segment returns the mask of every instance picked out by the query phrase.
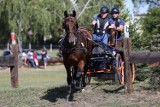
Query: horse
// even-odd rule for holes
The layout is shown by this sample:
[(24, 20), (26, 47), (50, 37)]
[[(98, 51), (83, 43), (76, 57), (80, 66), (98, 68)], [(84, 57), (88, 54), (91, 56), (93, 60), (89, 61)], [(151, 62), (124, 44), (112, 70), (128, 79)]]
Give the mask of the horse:
[(76, 19), (76, 12), (74, 9), (72, 14), (68, 14), (66, 10), (64, 13), (64, 20), (62, 24), (62, 25), (65, 30), (65, 34), (64, 38), (62, 42), (62, 53), (63, 61), (65, 68), (67, 72), (67, 81), (69, 88), (69, 95), (67, 98), (67, 100), (72, 100), (73, 98), (73, 94), (75, 89), (81, 89), (86, 86), (85, 81), (85, 77), (87, 70), (87, 64), (89, 63), (91, 56), (93, 47), (92, 38), (92, 32), (86, 27), (78, 26), (78, 23)]

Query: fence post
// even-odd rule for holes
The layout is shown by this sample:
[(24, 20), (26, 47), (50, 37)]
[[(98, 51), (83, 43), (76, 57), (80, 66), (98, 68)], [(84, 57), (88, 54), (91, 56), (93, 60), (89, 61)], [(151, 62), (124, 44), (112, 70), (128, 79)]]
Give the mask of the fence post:
[(123, 45), (124, 51), (124, 57), (125, 65), (125, 69), (126, 73), (125, 71), (126, 79), (125, 88), (125, 92), (132, 93), (133, 91), (132, 76), (130, 63), (129, 59), (131, 48), (131, 39), (129, 37), (129, 33), (128, 28), (129, 30), (129, 25), (125, 25), (127, 26), (124, 26), (124, 35), (125, 33), (124, 44), (123, 43), (124, 47)]
[(15, 58), (15, 63), (14, 61), (15, 65), (14, 66), (10, 66), (11, 80), (11, 85), (13, 88), (17, 88), (18, 86), (18, 45), (12, 45), (12, 49), (14, 50), (12, 50), (14, 58)]
[(12, 45), (12, 50), (14, 58), (14, 66), (10, 66), (11, 81), (11, 85), (13, 88), (17, 88), (18, 86), (18, 45), (16, 44), (15, 33), (11, 33)]

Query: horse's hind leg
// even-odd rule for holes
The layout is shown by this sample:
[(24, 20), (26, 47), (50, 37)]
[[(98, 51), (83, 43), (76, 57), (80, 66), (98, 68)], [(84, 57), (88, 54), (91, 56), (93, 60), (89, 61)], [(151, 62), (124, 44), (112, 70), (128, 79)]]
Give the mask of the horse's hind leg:
[(87, 66), (84, 66), (84, 72), (82, 76), (83, 86), (84, 88), (86, 85), (86, 81), (85, 80), (88, 68)]

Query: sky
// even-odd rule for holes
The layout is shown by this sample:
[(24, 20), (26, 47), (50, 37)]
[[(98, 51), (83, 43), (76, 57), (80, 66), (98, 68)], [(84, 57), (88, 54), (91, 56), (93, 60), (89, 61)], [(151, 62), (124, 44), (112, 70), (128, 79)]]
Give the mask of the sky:
[(131, 0), (125, 0), (125, 4), (126, 8), (130, 11), (130, 15), (133, 16), (134, 16), (134, 11), (136, 13), (143, 14), (147, 13), (147, 12), (149, 5), (145, 3), (139, 4), (137, 4), (139, 5), (135, 8)]

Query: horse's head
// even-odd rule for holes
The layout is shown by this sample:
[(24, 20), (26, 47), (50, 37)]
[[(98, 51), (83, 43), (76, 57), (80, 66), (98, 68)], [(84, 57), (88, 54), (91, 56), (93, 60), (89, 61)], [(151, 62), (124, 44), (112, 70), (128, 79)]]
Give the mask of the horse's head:
[(67, 39), (69, 44), (73, 46), (76, 44), (77, 39), (76, 35), (77, 35), (78, 24), (76, 18), (76, 13), (74, 10), (72, 14), (68, 14), (66, 10), (64, 13), (65, 19), (64, 17), (63, 28), (65, 29), (66, 33), (66, 39)]

